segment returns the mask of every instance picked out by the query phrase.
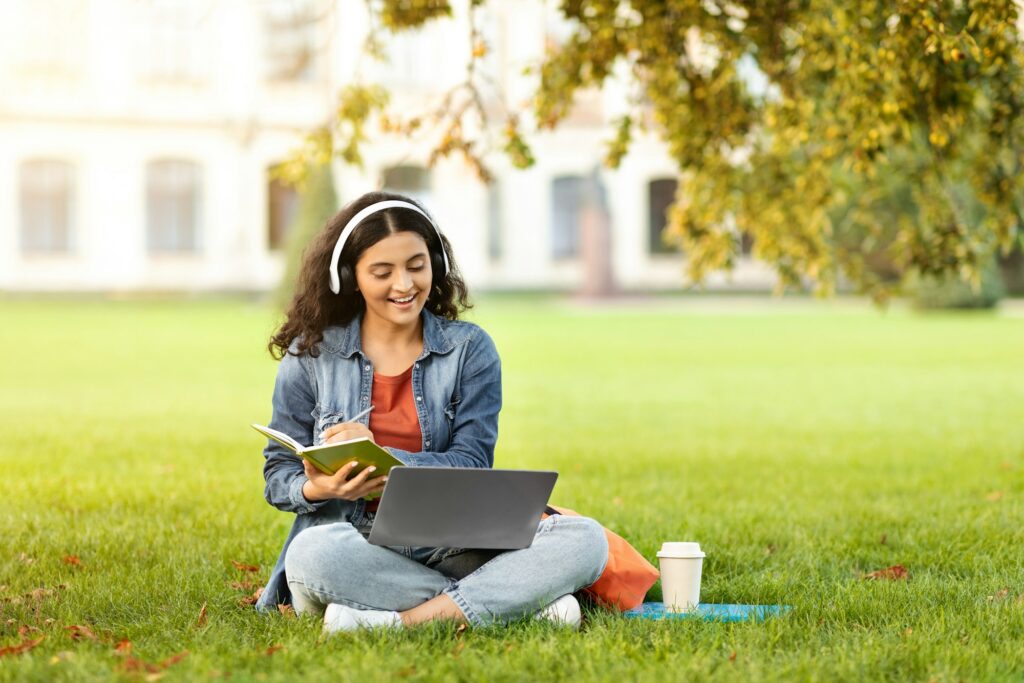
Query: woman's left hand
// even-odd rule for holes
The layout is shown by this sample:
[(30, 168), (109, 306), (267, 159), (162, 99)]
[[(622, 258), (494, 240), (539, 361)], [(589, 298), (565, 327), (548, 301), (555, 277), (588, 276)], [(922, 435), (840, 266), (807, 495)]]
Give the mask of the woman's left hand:
[(323, 431), (322, 438), (324, 444), (340, 442), (362, 437), (367, 437), (370, 441), (375, 443), (372, 432), (364, 424), (353, 422), (334, 424)]

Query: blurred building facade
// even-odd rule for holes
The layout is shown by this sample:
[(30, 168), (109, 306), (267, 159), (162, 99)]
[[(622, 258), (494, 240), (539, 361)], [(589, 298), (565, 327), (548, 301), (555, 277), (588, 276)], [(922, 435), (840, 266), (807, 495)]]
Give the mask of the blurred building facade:
[[(397, 111), (422, 111), (463, 78), (470, 41), (468, 13), (460, 6), (454, 18), (388, 39), (389, 62), (378, 63), (361, 56), (368, 20), (361, 0), (35, 0), (30, 3), (0, 3), (0, 290), (17, 291), (267, 290), (275, 286), (282, 272), (283, 249), (298, 200), (295, 190), (271, 178), (268, 170), (295, 150), (304, 133), (329, 120), (339, 90), (357, 75), (388, 87)], [(585, 263), (588, 216), (593, 214), (596, 185), (607, 230), (604, 249), (611, 281), (622, 291), (682, 288), (684, 257), (660, 241), (665, 209), (674, 197), (676, 171), (662, 144), (652, 137), (640, 138), (617, 171), (600, 168), (612, 120), (622, 112), (625, 90), (613, 84), (600, 93), (583, 93), (569, 119), (555, 132), (532, 136), (537, 165), (516, 171), (499, 152), (487, 156), (496, 182), (484, 186), (461, 160), (445, 160), (427, 168), (431, 141), (379, 135), (364, 151), (364, 168), (336, 167), (337, 190), (342, 202), (383, 186), (421, 198), (436, 215), (471, 287), (492, 289), (582, 289), (594, 273)], [(479, 67), (513, 107), (525, 101), (535, 83), (523, 68), (538, 62), (547, 43), (565, 34), (553, 10), (539, 0), (494, 1), (477, 20), (489, 52)], [(760, 289), (772, 286), (769, 269), (745, 256), (731, 276), (712, 279), (710, 287)], [(495, 98), (495, 121), (504, 123)]]

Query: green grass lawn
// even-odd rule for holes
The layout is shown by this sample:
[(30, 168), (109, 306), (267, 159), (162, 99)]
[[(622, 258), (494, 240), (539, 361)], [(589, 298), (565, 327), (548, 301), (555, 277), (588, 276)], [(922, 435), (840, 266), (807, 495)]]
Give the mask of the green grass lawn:
[[(0, 657), (0, 680), (70, 680), (127, 677), (350, 680), (743, 679), (1020, 680), (1024, 667), (1024, 318), (984, 314), (921, 315), (849, 305), (767, 303), (765, 308), (711, 308), (672, 300), (633, 308), (574, 308), (549, 299), (482, 299), (470, 316), (492, 333), (503, 359), (505, 401), (495, 465), (508, 468), (553, 468), (561, 472), (552, 502), (580, 510), (627, 537), (651, 560), (663, 540), (699, 540), (706, 551), (703, 602), (790, 604), (793, 613), (759, 624), (636, 621), (592, 611), (578, 633), (535, 622), (461, 632), (444, 623), (398, 633), (355, 633), (323, 639), (314, 620), (261, 616), (238, 603), (248, 592), (230, 584), (265, 580), (292, 520), (263, 501), (261, 439), (247, 424), (268, 420), (275, 365), (263, 349), (275, 319), (263, 306), (236, 302), (146, 303), (0, 301), (0, 538), (0, 648), (44, 637), (32, 651)], [(906, 581), (867, 581), (863, 574), (899, 563), (908, 568)], [(185, 652), (189, 654), (160, 672), (132, 670)], [(256, 574), (237, 570), (231, 561), (260, 566)], [(129, 657), (114, 651), (123, 639), (133, 644)], [(87, 626), (96, 639), (67, 627)]]

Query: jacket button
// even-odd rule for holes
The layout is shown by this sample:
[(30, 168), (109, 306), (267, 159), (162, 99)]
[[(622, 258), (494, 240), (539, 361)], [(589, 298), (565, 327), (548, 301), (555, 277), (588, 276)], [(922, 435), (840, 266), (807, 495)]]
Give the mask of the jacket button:
[(429, 440), (425, 442), (425, 444), (428, 448), (430, 446), (430, 442)]
[(371, 370), (369, 365), (365, 365), (364, 368), (367, 371)]
[(417, 396), (417, 401), (422, 401), (422, 396)]

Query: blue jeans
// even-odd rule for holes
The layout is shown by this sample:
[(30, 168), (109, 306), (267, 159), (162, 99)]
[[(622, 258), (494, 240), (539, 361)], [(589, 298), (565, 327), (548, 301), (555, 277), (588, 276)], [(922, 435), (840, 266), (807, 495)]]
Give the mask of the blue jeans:
[(287, 549), (285, 570), (296, 613), (322, 614), (328, 603), (341, 603), (355, 608), (403, 611), (412, 608), (442, 593), (452, 598), (472, 625), (503, 623), (529, 615), (559, 597), (591, 585), (600, 577), (607, 561), (608, 544), (602, 526), (587, 517), (555, 515), (541, 521), (531, 547), (509, 551), (427, 547), (376, 546), (366, 541), (374, 513), (364, 513), (359, 519), (334, 522), (307, 528), (298, 534)]

